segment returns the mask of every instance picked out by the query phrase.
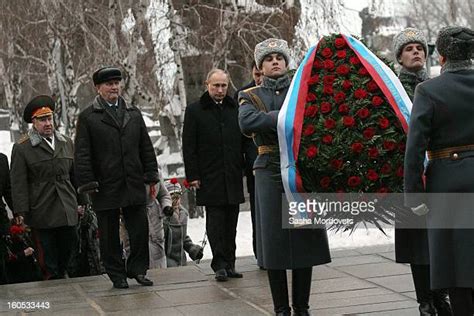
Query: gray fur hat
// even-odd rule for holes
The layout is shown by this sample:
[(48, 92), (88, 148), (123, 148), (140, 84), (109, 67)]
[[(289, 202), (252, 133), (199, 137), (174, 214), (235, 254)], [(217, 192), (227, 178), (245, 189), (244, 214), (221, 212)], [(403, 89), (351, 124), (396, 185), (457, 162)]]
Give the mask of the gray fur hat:
[(445, 57), (449, 60), (467, 60), (473, 58), (474, 44), (474, 31), (470, 29), (465, 27), (455, 26), (448, 26), (443, 28), (439, 32), (438, 37), (436, 42), (436, 46), (439, 54)]
[(412, 43), (420, 43), (423, 47), (426, 57), (428, 53), (428, 48), (427, 41), (423, 33), (419, 30), (415, 28), (410, 28), (410, 27), (401, 31), (401, 32), (394, 36), (393, 41), (393, 50), (395, 54), (396, 61), (399, 62), (399, 58), (405, 45)]
[(268, 55), (273, 53), (277, 53), (282, 54), (286, 61), (287, 67), (290, 59), (290, 53), (287, 41), (280, 39), (270, 38), (266, 40), (259, 43), (255, 46), (254, 56), (257, 67), (260, 69), (262, 65), (264, 57)]

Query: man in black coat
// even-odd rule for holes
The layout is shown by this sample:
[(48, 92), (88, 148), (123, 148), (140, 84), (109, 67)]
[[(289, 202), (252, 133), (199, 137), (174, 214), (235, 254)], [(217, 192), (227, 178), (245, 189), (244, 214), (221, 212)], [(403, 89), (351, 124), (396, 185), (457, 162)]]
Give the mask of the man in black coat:
[(198, 101), (186, 107), (183, 131), (183, 153), (186, 177), (190, 184), (197, 188), (197, 205), (206, 205), (206, 229), (213, 255), (211, 266), (216, 273), (216, 281), (226, 281), (228, 277), (238, 278), (243, 276), (235, 271), (235, 243), (236, 229), (239, 212), (239, 204), (243, 202), (242, 171), (243, 162), (241, 145), (242, 137), (238, 123), (238, 107), (234, 100), (226, 94), (229, 80), (227, 73), (219, 69), (209, 71), (206, 82), (207, 90)]
[[(146, 208), (146, 185), (152, 187), (158, 180), (158, 173), (156, 156), (141, 113), (137, 107), (127, 104), (120, 94), (121, 71), (116, 68), (106, 67), (98, 70), (93, 74), (93, 81), (98, 93), (92, 104), (80, 114), (77, 127), (75, 159), (76, 165), (76, 175), (80, 190), (98, 184), (98, 192), (92, 195), (93, 207), (97, 214), (100, 234), (100, 248), (106, 271), (116, 288), (128, 288), (127, 277), (136, 279), (139, 284), (150, 286), (154, 283), (145, 277), (149, 265), (148, 226)], [(122, 251), (119, 239), (119, 213), (122, 212), (130, 239), (130, 255), (125, 266), (122, 257)], [(150, 194), (156, 194), (155, 190), (150, 190)]]

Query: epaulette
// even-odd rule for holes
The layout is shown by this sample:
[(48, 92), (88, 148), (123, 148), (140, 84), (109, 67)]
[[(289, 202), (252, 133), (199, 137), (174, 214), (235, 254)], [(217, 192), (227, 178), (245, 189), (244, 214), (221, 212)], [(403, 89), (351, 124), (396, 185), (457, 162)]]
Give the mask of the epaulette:
[(17, 143), (21, 144), (27, 142), (29, 139), (30, 138), (28, 134), (23, 135), (20, 139), (19, 139)]
[(255, 86), (251, 87), (247, 89), (243, 90), (243, 92), (248, 93), (246, 92), (250, 92), (250, 91), (255, 89), (259, 87), (260, 86)]

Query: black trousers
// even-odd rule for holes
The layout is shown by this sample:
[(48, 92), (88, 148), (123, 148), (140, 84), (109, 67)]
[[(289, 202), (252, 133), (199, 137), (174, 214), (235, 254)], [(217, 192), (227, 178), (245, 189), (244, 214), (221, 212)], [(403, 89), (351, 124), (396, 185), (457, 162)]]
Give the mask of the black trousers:
[[(312, 267), (308, 267), (306, 268), (296, 269), (292, 270), (292, 305), (295, 313), (300, 313), (309, 310), (309, 300), (311, 287), (312, 271)], [(274, 308), (275, 313), (281, 313), (290, 312), (288, 293), (287, 277), (286, 270), (272, 270), (267, 270)]]
[(46, 272), (49, 274), (48, 279), (60, 279), (65, 277), (65, 274), (69, 265), (71, 257), (76, 248), (78, 240), (77, 230), (75, 226), (63, 226), (59, 227), (46, 229), (36, 229), (36, 235), (41, 247), (39, 250), (38, 256), (42, 258)]
[(133, 277), (140, 274), (144, 275), (148, 269), (149, 265), (148, 222), (145, 204), (137, 206), (130, 206), (122, 208), (122, 212), (125, 222), (125, 226), (128, 232), (130, 245), (130, 254), (127, 260), (126, 267), (125, 266), (122, 247), (120, 243), (119, 230), (119, 225), (120, 209), (105, 210), (97, 212), (97, 216), (99, 229), (101, 256), (107, 273), (112, 282), (129, 277)]
[(222, 269), (227, 269), (234, 268), (235, 264), (235, 258), (236, 244), (235, 242), (237, 225), (239, 213), (239, 204), (235, 205), (213, 206), (206, 206), (206, 229), (209, 242), (213, 256), (211, 263), (211, 268), (215, 271)]

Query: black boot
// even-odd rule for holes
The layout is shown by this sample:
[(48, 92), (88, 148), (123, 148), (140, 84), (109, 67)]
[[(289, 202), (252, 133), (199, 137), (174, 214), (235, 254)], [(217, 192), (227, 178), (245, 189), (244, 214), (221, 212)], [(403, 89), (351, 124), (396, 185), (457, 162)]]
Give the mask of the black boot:
[(436, 316), (436, 310), (432, 303), (433, 302), (420, 302), (419, 308), (420, 316)]
[(436, 309), (437, 313), (438, 316), (451, 316), (453, 315), (449, 298), (447, 289), (443, 289), (441, 290), (433, 290), (432, 292), (433, 300), (433, 304)]
[(292, 281), (293, 315), (298, 316), (303, 316), (310, 315), (308, 310), (309, 308), (309, 300), (311, 287), (312, 267), (308, 267), (310, 268), (294, 269), (292, 275), (293, 276)]
[(289, 305), (288, 292), (287, 278), (286, 274), (286, 270), (274, 270), (268, 269), (267, 272), (273, 301), (275, 314), (278, 316), (291, 316), (291, 310)]
[(420, 305), (419, 306), (420, 316), (436, 316), (436, 310), (433, 304), (432, 292), (430, 289), (430, 269), (429, 265), (419, 265), (411, 264), (411, 269), (416, 293), (417, 301)]

